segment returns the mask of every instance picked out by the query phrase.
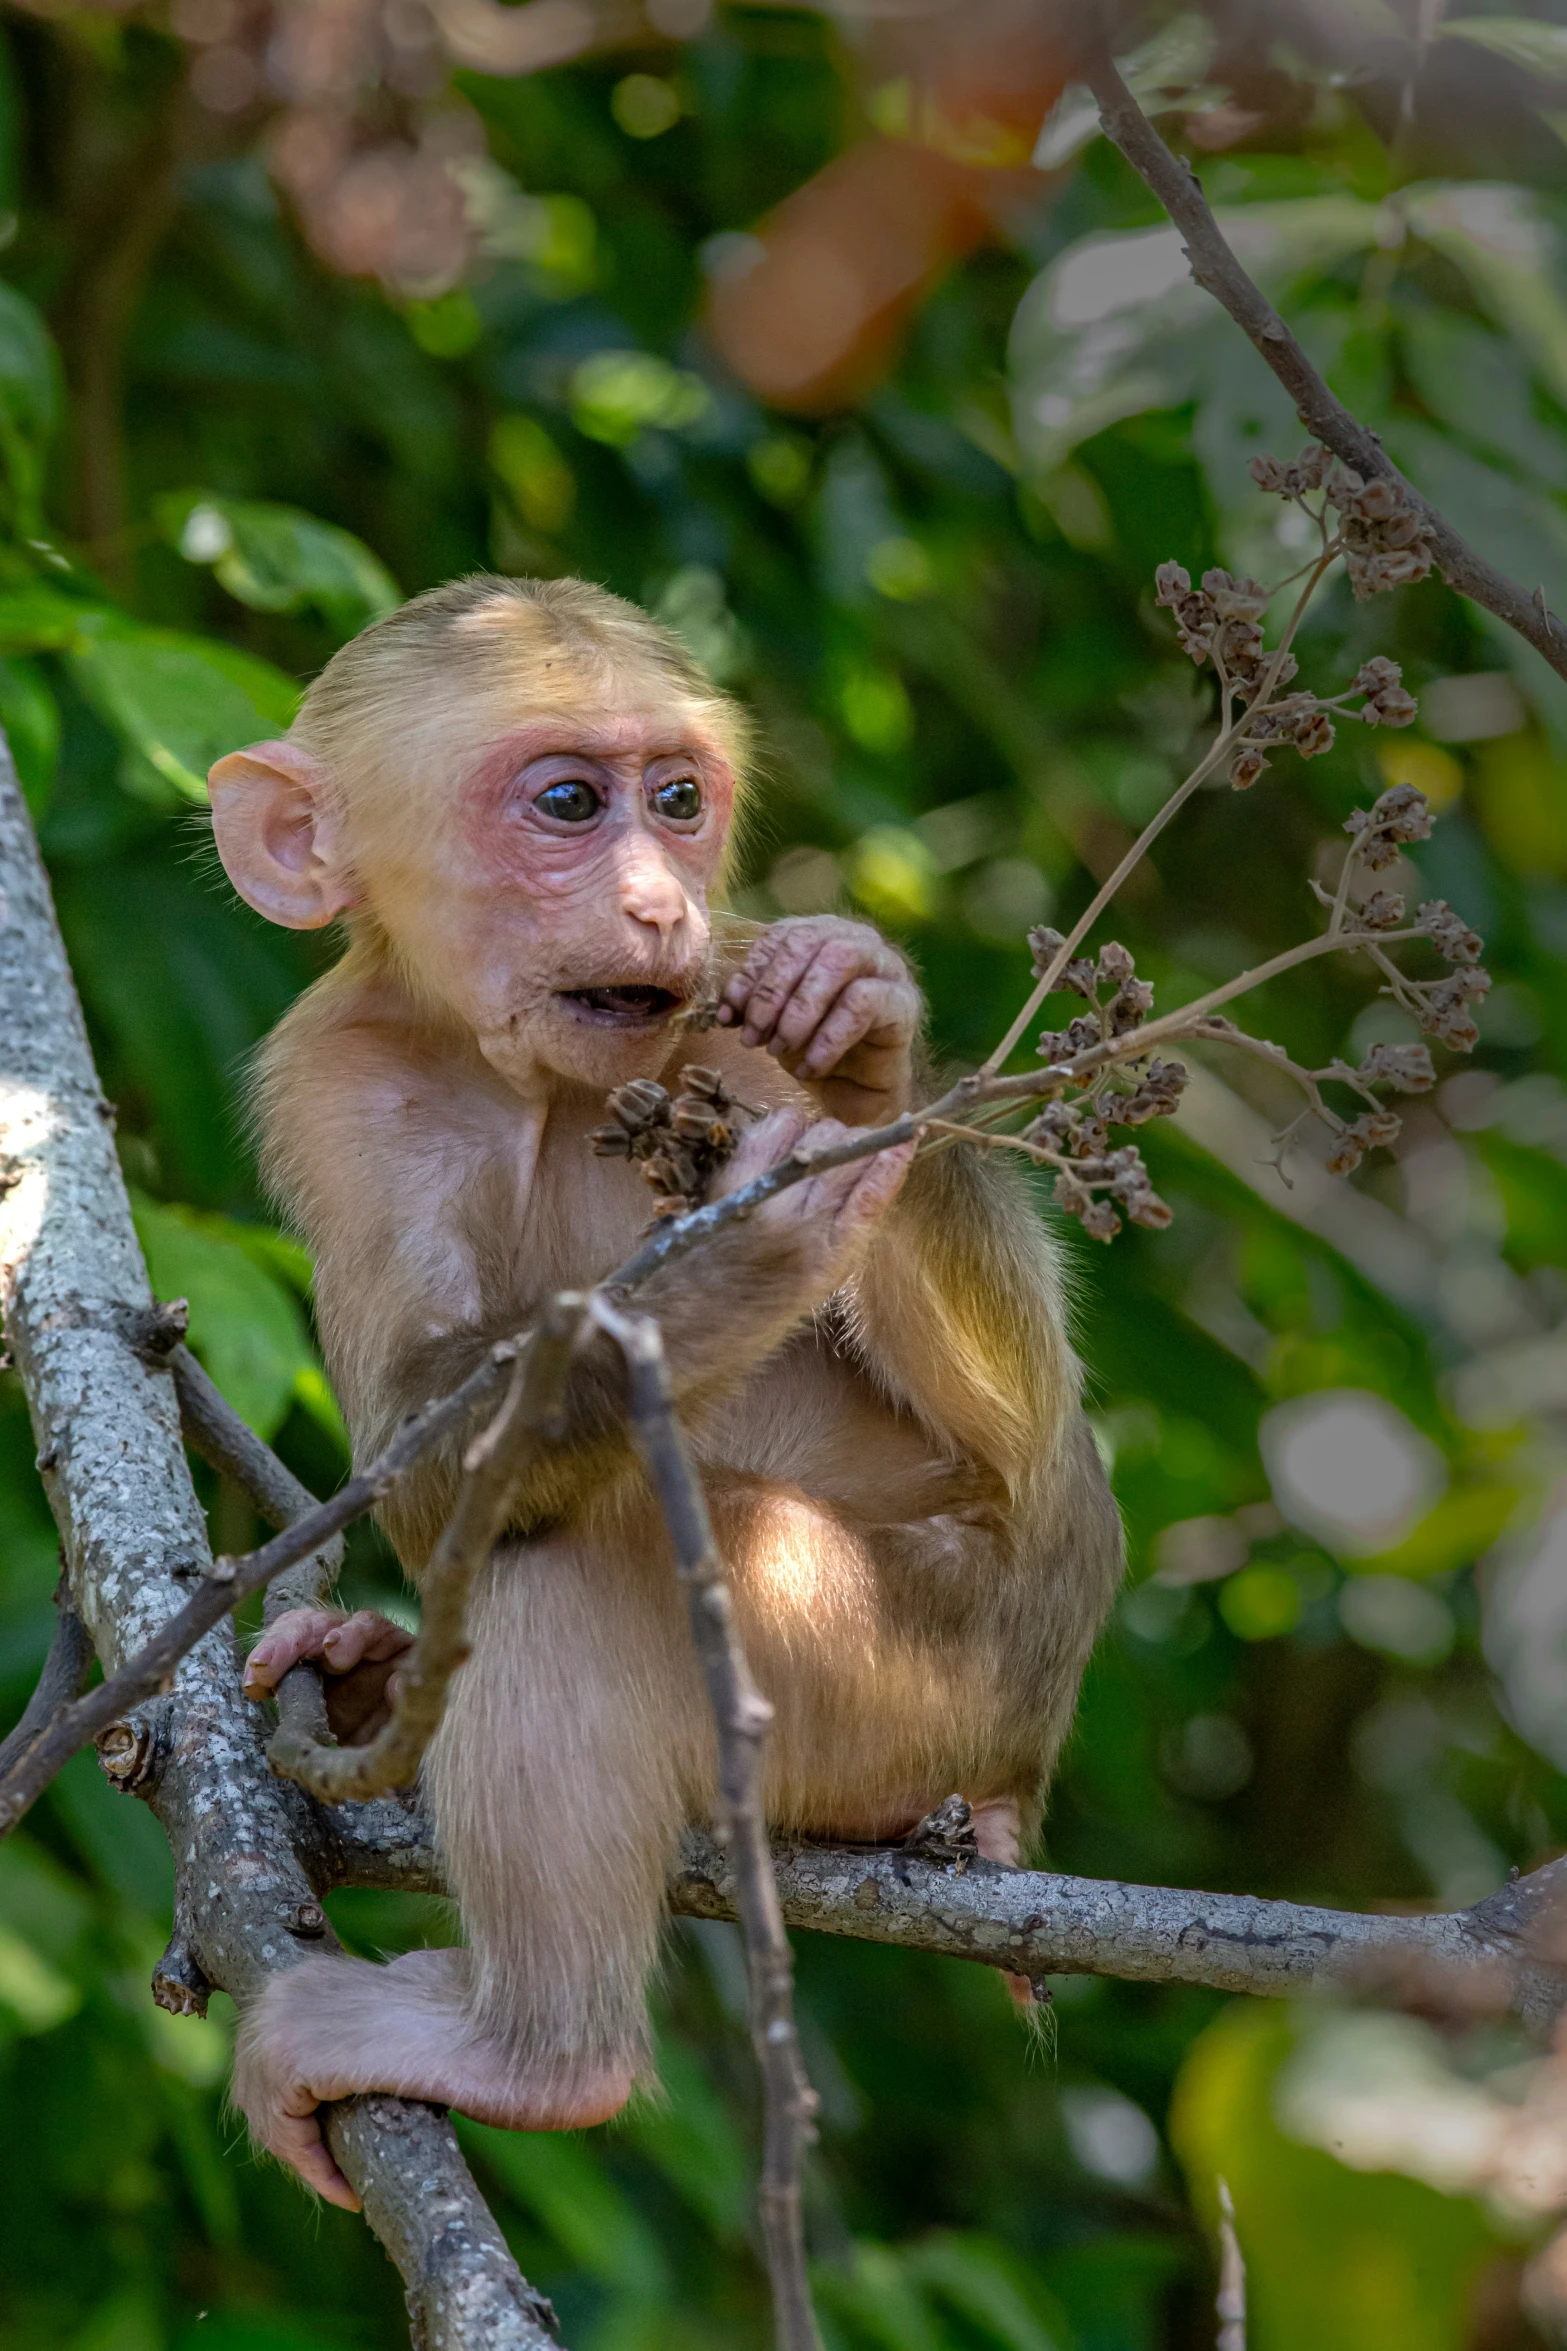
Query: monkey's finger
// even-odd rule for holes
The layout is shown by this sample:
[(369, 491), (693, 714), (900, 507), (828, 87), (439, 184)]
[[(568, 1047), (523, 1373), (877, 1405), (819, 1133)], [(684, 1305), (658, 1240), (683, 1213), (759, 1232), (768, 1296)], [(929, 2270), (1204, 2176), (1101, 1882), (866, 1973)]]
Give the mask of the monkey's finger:
[(769, 1050), (775, 1054), (806, 1048), (816, 1032), (846, 994), (855, 987), (872, 983), (891, 988), (894, 974), (867, 968), (867, 958), (855, 939), (842, 937), (825, 940), (812, 960), (799, 975), (774, 1018)]
[(854, 1047), (869, 1040), (896, 1050), (912, 1040), (918, 1011), (908, 983), (901, 976), (896, 978), (861, 976), (851, 979), (814, 1028), (797, 1064), (798, 1075), (820, 1077), (836, 1067)]
[(268, 2118), (265, 2142), (269, 2150), (292, 2169), (326, 2201), (353, 2213), (361, 2210), (360, 2200), (334, 2161), (324, 2141), (316, 2109), (304, 2115), (279, 2114)]
[[(820, 934), (801, 930), (786, 937), (749, 992), (744, 1005), (741, 1042), (750, 1048), (765, 1043), (773, 1034), (777, 1020), (818, 958), (831, 953), (830, 943)], [(841, 979), (829, 991), (829, 999)]]
[(884, 1213), (900, 1191), (915, 1153), (916, 1141), (911, 1139), (908, 1143), (884, 1150), (861, 1162), (850, 1164), (856, 1179), (838, 1210), (837, 1221), (840, 1231), (847, 1232), (858, 1230), (872, 1223)]
[(726, 982), (720, 994), (718, 1012), (719, 1024), (732, 1027), (740, 1025), (752, 991), (778, 949), (779, 942), (771, 933), (754, 946), (743, 965)]
[(335, 1625), (322, 1643), (322, 1660), (326, 1671), (333, 1674), (349, 1673), (363, 1662), (381, 1662), (403, 1653), (413, 1645), (413, 1636), (402, 1627), (374, 1611), (362, 1610)]
[(298, 1661), (322, 1655), (324, 1644), (336, 1627), (345, 1621), (343, 1612), (318, 1608), (301, 1608), (287, 1612), (266, 1629), (248, 1655), (245, 1663), (243, 1685), (248, 1696), (266, 1696)]
[(807, 1120), (795, 1106), (784, 1106), (774, 1110), (750, 1126), (714, 1188), (714, 1197), (724, 1197), (773, 1167), (797, 1146), (806, 1132)]

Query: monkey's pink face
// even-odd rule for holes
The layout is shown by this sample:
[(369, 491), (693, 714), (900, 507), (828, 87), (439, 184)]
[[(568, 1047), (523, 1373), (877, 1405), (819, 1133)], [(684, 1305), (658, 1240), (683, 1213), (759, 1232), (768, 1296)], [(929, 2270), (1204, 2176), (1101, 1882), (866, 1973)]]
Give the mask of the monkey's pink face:
[(523, 1092), (546, 1070), (601, 1089), (661, 1065), (670, 1017), (704, 987), (709, 936), (707, 894), (719, 868), (733, 808), (735, 780), (721, 744), (687, 703), (628, 694), (602, 709), (514, 716), (503, 693), (474, 713), (471, 737), (428, 775), (385, 778), (391, 798), (367, 792), (346, 812), (319, 760), (292, 740), (259, 745), (218, 762), (210, 778), (216, 842), (234, 885), (265, 916), (294, 928), (315, 928), (350, 910), (372, 914), (430, 1000), (445, 1005), (471, 1029), (490, 1063)]
[(390, 931), (421, 966), (443, 973), (442, 992), (471, 1023), (486, 1055), (503, 1074), (521, 1078), (529, 1062), (593, 1085), (608, 1085), (662, 1062), (668, 1021), (705, 985), (709, 939), (707, 896), (720, 864), (732, 811), (735, 782), (721, 748), (678, 707), (531, 721), (481, 748), (457, 788), (454, 817), (419, 885), (369, 890)]

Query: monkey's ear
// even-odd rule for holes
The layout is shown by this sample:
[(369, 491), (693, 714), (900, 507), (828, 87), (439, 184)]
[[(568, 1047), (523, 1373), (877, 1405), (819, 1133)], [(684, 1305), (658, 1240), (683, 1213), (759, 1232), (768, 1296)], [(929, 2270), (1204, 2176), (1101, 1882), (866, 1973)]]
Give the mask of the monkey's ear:
[(328, 800), (325, 771), (318, 760), (296, 743), (282, 740), (258, 744), (219, 759), (208, 778), (215, 838), (222, 863), (237, 891), (254, 909), (281, 926), (302, 930), (322, 927), (357, 902), (358, 890), (341, 852), (340, 829)]

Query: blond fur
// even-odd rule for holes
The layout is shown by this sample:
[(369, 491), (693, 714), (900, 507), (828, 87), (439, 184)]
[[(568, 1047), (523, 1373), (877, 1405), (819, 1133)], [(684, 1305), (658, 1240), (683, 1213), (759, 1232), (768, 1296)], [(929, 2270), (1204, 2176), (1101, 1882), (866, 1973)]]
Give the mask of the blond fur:
[[(753, 1671), (778, 1710), (766, 1766), (769, 1813), (782, 1828), (825, 1836), (895, 1836), (955, 1789), (976, 1803), (1013, 1804), (1028, 1835), (1071, 1716), (1083, 1667), (1121, 1575), (1121, 1533), (1080, 1403), (1054, 1242), (1009, 1168), (952, 1150), (918, 1163), (845, 1274), (806, 1223), (741, 1222), (646, 1286), (706, 1482)], [(609, 1359), (576, 1375), (572, 1447), (540, 1451), (474, 1602), (473, 1648), (428, 1761), (428, 1786), (470, 1949), (387, 1987), (400, 2056), (373, 2027), (374, 1981), (319, 1969), (295, 2006), (283, 1984), (245, 2039), (245, 2080), (290, 2083), (315, 2066), (342, 2089), (525, 2078), (529, 2096), (489, 2103), (522, 2119), (579, 2084), (633, 2074), (646, 2058), (644, 1987), (656, 1953), (666, 1875), (683, 1822), (711, 1814), (715, 1741), (662, 1529), (628, 1451)], [(299, 1002), (267, 1045), (257, 1094), (269, 1181), (317, 1255), (320, 1333), (362, 1461), (411, 1407), (454, 1383), (557, 1288), (588, 1286), (628, 1254), (647, 1216), (637, 1171), (585, 1148), (602, 1103), (563, 1079), (525, 1102), (452, 1021), (411, 993), (388, 944), (366, 925), (341, 964)], [(662, 631), (580, 583), (477, 582), (421, 598), (340, 653), (308, 698), (298, 730), (368, 822), (374, 793), (396, 809), (428, 746), (405, 688), (437, 656), (481, 692), (497, 654), (526, 663), (530, 694), (611, 693), (643, 667), (694, 698), (743, 753), (738, 721)], [(459, 1464), (453, 1450), (425, 1463), (382, 1514), (415, 1577), (449, 1508)], [(719, 1031), (701, 1046), (744, 1100), (810, 1105), (775, 1066)], [(671, 1043), (666, 1081), (692, 1053)]]

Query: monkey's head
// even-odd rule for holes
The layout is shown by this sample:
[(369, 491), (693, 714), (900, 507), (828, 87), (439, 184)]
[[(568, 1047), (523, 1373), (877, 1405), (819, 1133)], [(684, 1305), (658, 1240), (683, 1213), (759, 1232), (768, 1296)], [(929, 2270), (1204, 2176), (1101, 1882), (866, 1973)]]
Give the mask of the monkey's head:
[(668, 631), (625, 602), (583, 582), (477, 577), (417, 597), (340, 649), (310, 689), (289, 736), (220, 759), (209, 776), (217, 848), (233, 885), (257, 911), (288, 928), (318, 928), (342, 916), (360, 943), (382, 955), (432, 1018), (461, 1023), (501, 1074), (528, 1091), (542, 1070), (602, 1089), (667, 1060), (669, 1020), (706, 987), (709, 941), (708, 893), (721, 874), (748, 746), (745, 720)]

